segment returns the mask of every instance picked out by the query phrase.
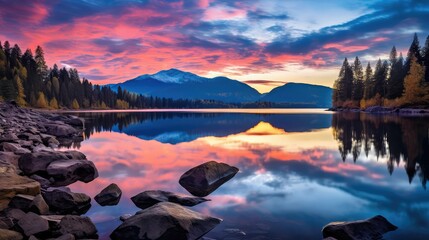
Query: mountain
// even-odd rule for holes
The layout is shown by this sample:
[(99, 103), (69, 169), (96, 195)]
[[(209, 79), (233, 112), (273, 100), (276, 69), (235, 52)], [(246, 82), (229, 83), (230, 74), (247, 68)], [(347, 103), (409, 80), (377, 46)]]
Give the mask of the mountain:
[(145, 95), (178, 99), (205, 99), (216, 100), (226, 102), (253, 102), (258, 100), (260, 96), (258, 91), (239, 81), (230, 79), (225, 77), (207, 78), (201, 77), (189, 72), (185, 72), (175, 69), (168, 70), (164, 70), (152, 75), (146, 74), (122, 83), (109, 85), (113, 90), (117, 90), (118, 86), (131, 92), (139, 93)]
[(300, 83), (288, 83), (282, 86), (275, 88), (270, 93), (261, 94), (256, 90), (245, 83), (225, 77), (205, 78), (189, 72), (186, 72), (175, 69), (170, 69), (161, 71), (152, 75), (148, 74), (142, 75), (136, 78), (121, 83), (109, 85), (115, 92), (119, 86), (128, 91), (150, 96), (178, 99), (203, 99), (214, 100), (233, 103), (241, 103), (261, 101), (272, 102), (282, 105), (289, 106), (293, 105), (311, 107), (331, 107), (331, 99), (332, 89), (327, 87)]
[(302, 103), (314, 105), (316, 107), (328, 107), (332, 106), (332, 98), (331, 100), (332, 93), (332, 89), (328, 87), (316, 85), (307, 84), (299, 83), (286, 83), (285, 85), (277, 87), (273, 89), (268, 93), (261, 97), (260, 101), (264, 101), (278, 103), (295, 103), (297, 104)]

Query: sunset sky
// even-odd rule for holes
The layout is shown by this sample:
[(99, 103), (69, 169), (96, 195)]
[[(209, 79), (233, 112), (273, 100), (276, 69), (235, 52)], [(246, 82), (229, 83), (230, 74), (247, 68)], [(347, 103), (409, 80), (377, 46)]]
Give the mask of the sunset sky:
[(344, 57), (353, 58), (358, 55), (364, 63), (380, 58), (386, 58), (393, 44), (405, 54), (416, 31), (423, 45), (429, 32), (429, 3), (423, 0), (407, 1), (358, 1), (264, 0), (247, 1), (229, 0), (173, 0), (167, 1), (133, 0), (0, 0), (0, 41), (8, 40), (13, 44), (18, 43), (22, 50), (40, 45), (44, 48), (47, 61), (50, 66), (56, 63), (60, 66), (77, 68), (82, 76), (98, 84), (122, 82), (140, 75), (170, 68), (176, 68), (209, 77), (221, 75), (246, 82), (263, 93), (286, 82), (301, 82), (332, 86)]

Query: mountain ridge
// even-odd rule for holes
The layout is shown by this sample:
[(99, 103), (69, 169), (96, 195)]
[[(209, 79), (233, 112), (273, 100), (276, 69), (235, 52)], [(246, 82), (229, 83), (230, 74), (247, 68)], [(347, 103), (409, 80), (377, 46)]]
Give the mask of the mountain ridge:
[(154, 74), (145, 74), (118, 84), (108, 84), (116, 92), (119, 86), (127, 91), (149, 96), (162, 97), (176, 99), (200, 99), (214, 100), (232, 103), (242, 103), (264, 101), (264, 102), (309, 104), (318, 107), (330, 107), (332, 90), (331, 88), (319, 85), (290, 82), (278, 87), (274, 88), (268, 93), (260, 93), (255, 89), (243, 82), (222, 76), (210, 78), (202, 77), (190, 72), (186, 72), (174, 68), (166, 70), (162, 70)]

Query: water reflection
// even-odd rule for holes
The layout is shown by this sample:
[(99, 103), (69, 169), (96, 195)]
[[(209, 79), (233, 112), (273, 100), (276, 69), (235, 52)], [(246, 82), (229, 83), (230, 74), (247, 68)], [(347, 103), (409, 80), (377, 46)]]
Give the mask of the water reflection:
[(399, 166), (401, 160), (405, 163), (404, 165), (410, 184), (416, 175), (419, 177), (423, 187), (426, 188), (426, 184), (429, 176), (429, 122), (427, 118), (405, 117), (400, 118), (396, 116), (386, 115), (380, 116), (356, 113), (339, 113), (334, 115), (332, 123), (335, 138), (339, 144), (339, 150), (344, 162), (346, 159), (347, 155), (351, 155), (355, 163), (363, 153), (367, 158), (371, 151), (375, 154), (376, 158), (387, 158), (387, 168), (390, 175), (394, 172), (395, 166)]
[[(87, 118), (85, 140), (79, 147), (96, 165), (101, 177), (88, 184), (78, 183), (71, 186), (74, 191), (83, 191), (92, 197), (113, 181), (123, 189), (123, 198), (117, 207), (101, 207), (94, 203), (88, 214), (96, 223), (102, 237), (106, 238), (115, 226), (119, 225), (118, 216), (125, 213), (134, 213), (137, 209), (128, 198), (144, 190), (158, 189), (182, 193), (187, 193), (178, 183), (179, 176), (190, 168), (210, 160), (221, 161), (239, 167), (240, 171), (234, 178), (209, 196), (213, 200), (193, 208), (199, 211), (224, 219), (223, 223), (211, 232), (207, 237), (223, 239), (230, 235), (225, 229), (237, 227), (248, 234), (237, 239), (320, 239), (322, 226), (331, 221), (361, 219), (381, 214), (400, 227), (398, 231), (387, 234), (387, 239), (419, 239), (429, 237), (429, 205), (428, 194), (418, 181), (408, 181), (408, 176), (427, 176), (427, 125), (423, 119), (376, 117), (342, 114), (303, 114), (185, 113), (86, 113), (80, 116)], [(397, 169), (393, 172), (392, 162)], [(389, 167), (390, 174), (386, 169), (386, 163)]]

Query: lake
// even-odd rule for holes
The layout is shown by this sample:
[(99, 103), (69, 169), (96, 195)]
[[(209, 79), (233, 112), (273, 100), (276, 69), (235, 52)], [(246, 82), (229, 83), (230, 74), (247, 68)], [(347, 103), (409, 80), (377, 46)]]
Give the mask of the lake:
[(111, 183), (117, 183), (123, 192), (120, 204), (112, 207), (101, 207), (94, 201), (87, 215), (96, 223), (101, 239), (107, 239), (112, 230), (120, 224), (119, 216), (126, 213), (134, 213), (139, 210), (131, 201), (131, 197), (145, 190), (163, 190), (181, 193), (188, 193), (178, 183), (180, 176), (190, 168), (211, 160), (220, 161), (237, 167), (241, 170), (235, 177), (208, 196), (212, 201), (195, 206), (193, 210), (221, 218), (223, 222), (205, 236), (216, 239), (322, 239), (321, 228), (329, 222), (365, 219), (380, 214), (400, 228), (396, 231), (386, 234), (386, 239), (429, 239), (429, 194), (425, 187), (429, 174), (429, 118), (403, 117), (354, 113), (332, 113), (318, 109), (246, 110), (193, 110), (113, 112), (102, 111), (72, 113), (86, 119), (84, 141), (71, 143), (69, 148), (77, 148), (96, 164), (100, 177), (90, 183), (76, 183), (70, 186), (73, 191), (86, 193), (93, 198), (102, 189)]

